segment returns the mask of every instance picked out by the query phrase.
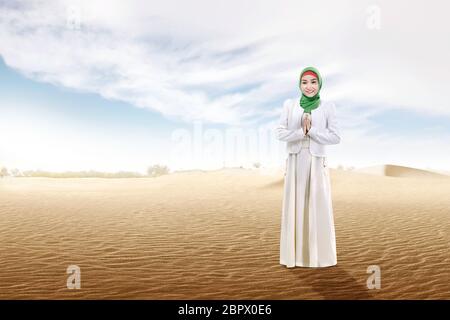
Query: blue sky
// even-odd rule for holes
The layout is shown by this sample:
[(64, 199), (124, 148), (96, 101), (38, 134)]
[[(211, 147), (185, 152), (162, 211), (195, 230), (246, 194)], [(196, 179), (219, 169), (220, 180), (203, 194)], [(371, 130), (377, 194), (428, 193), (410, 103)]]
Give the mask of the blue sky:
[[(123, 102), (105, 99), (93, 93), (84, 93), (54, 85), (41, 83), (28, 79), (9, 68), (2, 62), (0, 66), (0, 80), (2, 84), (0, 91), (2, 120), (3, 126), (8, 125), (8, 129), (2, 130), (2, 153), (2, 157), (16, 161), (19, 168), (28, 169), (50, 169), (56, 164), (59, 170), (71, 169), (76, 170), (92, 169), (127, 170), (145, 170), (146, 166), (156, 163), (160, 160), (158, 153), (148, 152), (163, 141), (170, 140), (170, 132), (181, 125), (165, 119), (162, 115), (147, 109), (137, 108)], [(57, 161), (49, 160), (45, 154), (41, 159), (39, 154), (28, 155), (27, 145), (13, 146), (15, 139), (9, 140), (12, 134), (22, 134), (21, 142), (40, 134), (47, 139), (36, 141), (43, 152), (53, 154)], [(104, 154), (122, 159), (115, 164), (107, 165), (115, 160), (110, 158), (105, 162), (105, 158), (95, 159), (97, 153), (103, 149)], [(60, 161), (70, 161), (67, 165), (57, 163), (59, 151), (51, 149), (56, 146), (63, 147), (67, 156), (61, 156)], [(77, 142), (77, 145), (65, 144), (64, 136)], [(29, 131), (21, 131), (21, 122), (29, 126)], [(78, 164), (70, 159), (72, 155), (78, 155), (74, 158), (84, 162)], [(138, 153), (143, 155), (143, 159), (132, 159)], [(95, 149), (91, 148), (95, 141)], [(11, 155), (8, 151), (17, 153)], [(11, 132), (14, 127), (16, 132)]]
[[(374, 5), (371, 1), (317, 2), (287, 1), (282, 7), (271, 1), (228, 2), (218, 6), (205, 1), (195, 1), (188, 5), (173, 1), (127, 2), (75, 1), (64, 0), (39, 3), (35, 1), (3, 2), (0, 6), (0, 110), (2, 117), (0, 125), (0, 166), (57, 171), (68, 170), (145, 171), (148, 166), (156, 163), (167, 164), (173, 169), (202, 168), (218, 168), (224, 166), (251, 166), (255, 161), (269, 167), (283, 165), (284, 144), (276, 141), (272, 134), (285, 100), (299, 97), (296, 78), (303, 67), (313, 65), (321, 71), (324, 81), (321, 97), (336, 103), (342, 136), (341, 145), (328, 147), (329, 164), (360, 167), (387, 163), (439, 170), (450, 170), (450, 105), (449, 79), (443, 70), (449, 70), (450, 45), (442, 40), (450, 31), (444, 12), (450, 9), (444, 2), (424, 16), (425, 4), (381, 1)], [(236, 130), (240, 139), (249, 139), (241, 149), (225, 139)], [(321, 17), (321, 24), (315, 24), (317, 15)], [(233, 16), (233, 25), (229, 24), (228, 16)]]

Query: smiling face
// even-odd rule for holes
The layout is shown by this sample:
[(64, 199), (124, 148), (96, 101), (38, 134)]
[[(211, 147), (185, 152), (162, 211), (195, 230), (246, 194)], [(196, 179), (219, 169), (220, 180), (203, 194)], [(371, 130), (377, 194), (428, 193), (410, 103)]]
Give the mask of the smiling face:
[(319, 83), (316, 77), (312, 76), (314, 75), (307, 74), (302, 77), (300, 85), (300, 88), (303, 94), (308, 97), (312, 97), (316, 95), (319, 89)]

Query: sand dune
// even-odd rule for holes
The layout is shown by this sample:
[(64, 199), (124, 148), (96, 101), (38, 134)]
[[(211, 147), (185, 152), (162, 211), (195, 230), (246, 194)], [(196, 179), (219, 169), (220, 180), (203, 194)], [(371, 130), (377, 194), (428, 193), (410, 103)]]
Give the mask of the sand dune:
[[(182, 172), (154, 178), (107, 179), (89, 178), (80, 179), (24, 178), (0, 179), (0, 298), (63, 299), (93, 298), (108, 299), (336, 299), (450, 299), (450, 196), (450, 178), (443, 176), (439, 179), (431, 175), (409, 175), (409, 179), (400, 179), (391, 175), (402, 176), (402, 168), (393, 173), (390, 168), (385, 176), (330, 169), (335, 217), (338, 257), (338, 266), (321, 269), (287, 268), (279, 264), (279, 234), (283, 181), (283, 175), (262, 175), (256, 170), (222, 170), (210, 172)], [(81, 290), (66, 289), (66, 267), (76, 263), (81, 269)], [(381, 289), (367, 290), (367, 267), (377, 264), (381, 269)]]
[(403, 166), (385, 164), (387, 165), (382, 165), (360, 168), (355, 170), (356, 172), (387, 176), (396, 177), (433, 177), (440, 178), (450, 176), (442, 173), (434, 172), (433, 171), (414, 168)]

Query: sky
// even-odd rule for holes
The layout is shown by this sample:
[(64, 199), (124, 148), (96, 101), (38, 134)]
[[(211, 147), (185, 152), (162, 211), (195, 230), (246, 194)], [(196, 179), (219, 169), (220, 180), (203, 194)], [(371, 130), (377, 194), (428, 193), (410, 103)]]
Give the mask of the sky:
[(29, 170), (63, 171), (68, 170), (131, 171), (145, 172), (149, 166), (157, 164), (167, 165), (171, 170), (192, 169), (213, 169), (229, 166), (251, 167), (256, 163), (268, 168), (282, 166), (286, 157), (284, 143), (275, 139), (275, 131), (284, 101), (299, 98), (298, 75), (305, 66), (316, 66), (323, 78), (321, 99), (335, 102), (341, 135), (341, 144), (327, 146), (329, 166), (360, 167), (384, 164), (392, 164), (450, 172), (450, 61), (450, 23), (446, 16), (450, 9), (447, 1), (381, 1), (136, 1), (0, 1), (0, 166)]

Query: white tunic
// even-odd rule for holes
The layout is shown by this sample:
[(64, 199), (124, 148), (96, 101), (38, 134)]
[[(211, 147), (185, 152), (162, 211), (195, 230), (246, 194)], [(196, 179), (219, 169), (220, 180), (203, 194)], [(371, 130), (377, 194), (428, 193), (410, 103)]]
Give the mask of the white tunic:
[[(280, 264), (290, 267), (324, 267), (337, 265), (336, 242), (329, 173), (325, 156), (316, 156), (311, 154), (310, 147), (312, 137), (303, 135), (297, 142), (300, 147), (299, 152), (289, 153), (286, 162), (286, 167), (281, 222), (280, 245)], [(281, 119), (279, 128), (286, 125), (285, 120)], [(314, 111), (311, 122), (314, 126)], [(338, 122), (334, 122), (335, 127)]]

